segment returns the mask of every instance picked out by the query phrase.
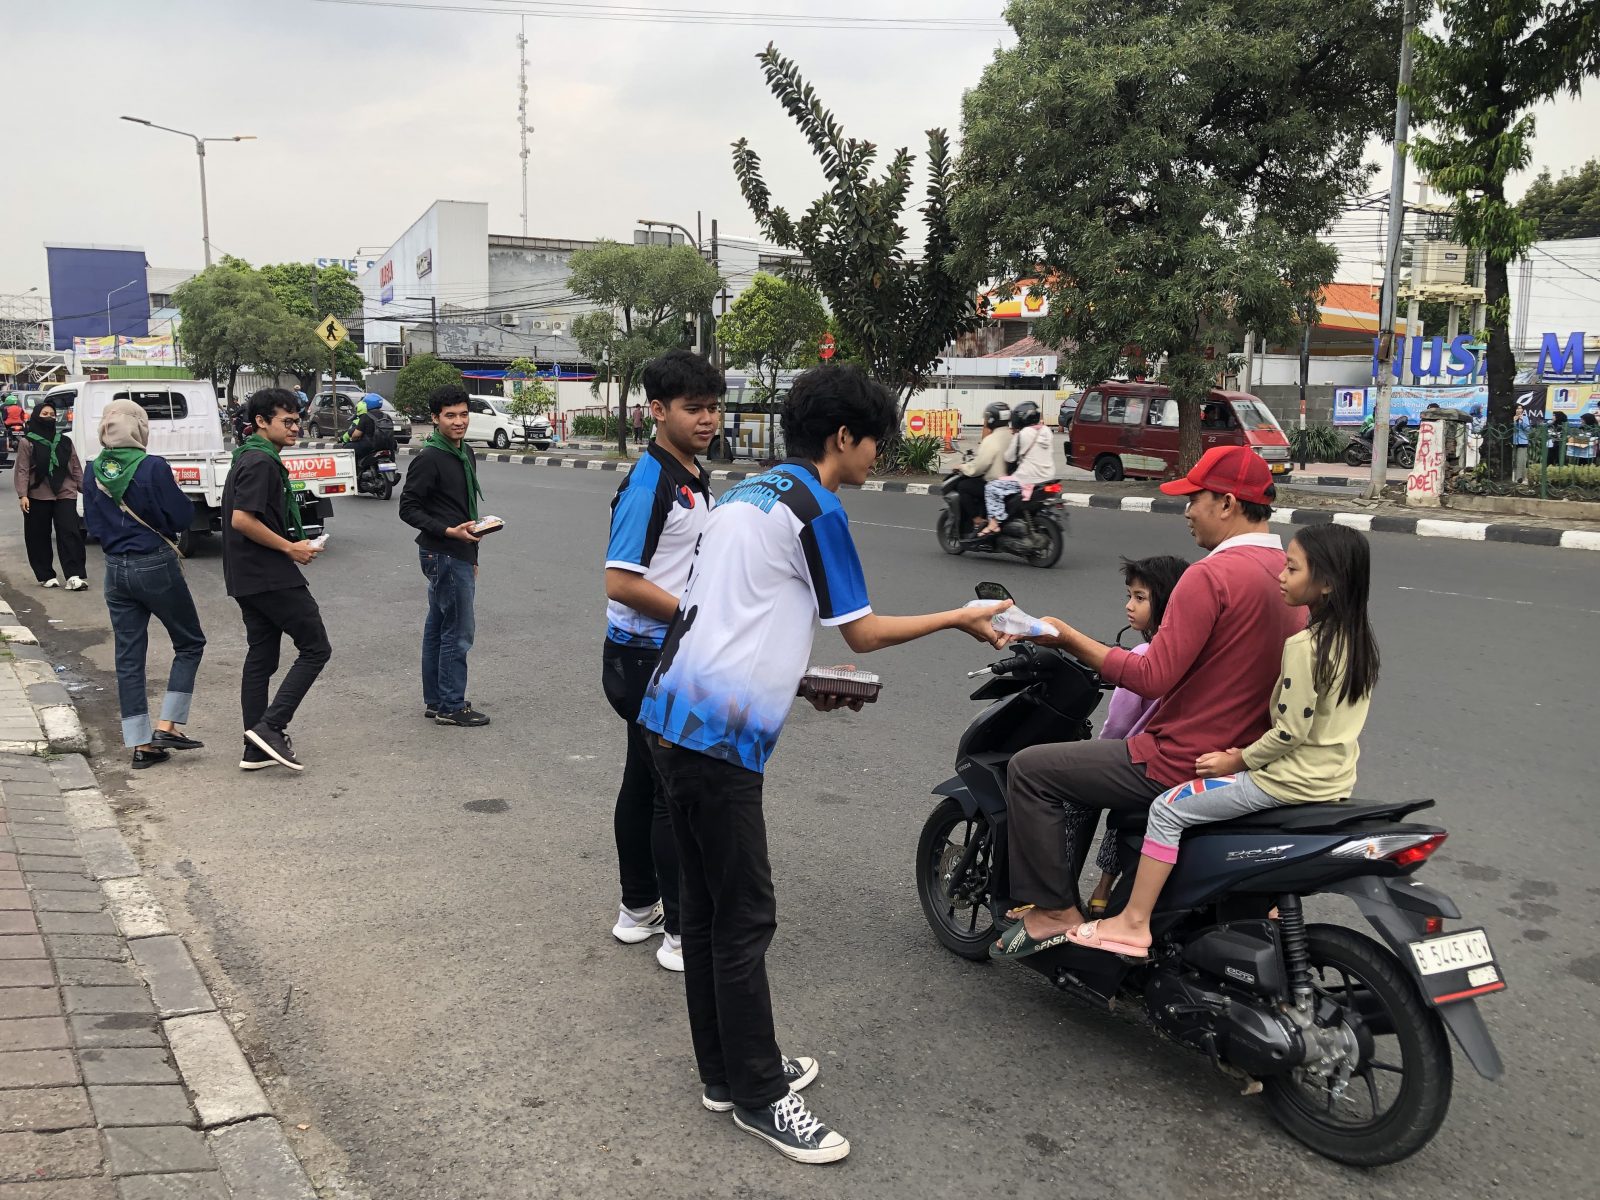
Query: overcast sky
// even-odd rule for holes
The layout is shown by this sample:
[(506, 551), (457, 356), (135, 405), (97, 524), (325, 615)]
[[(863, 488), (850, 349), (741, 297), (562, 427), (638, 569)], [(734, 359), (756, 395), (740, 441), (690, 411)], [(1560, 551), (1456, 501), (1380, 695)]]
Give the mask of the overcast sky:
[[(516, 17), (349, 6), (302, 0), (1, 1), (12, 116), (7, 123), (6, 185), (0, 189), (0, 294), (46, 287), (44, 242), (142, 245), (154, 267), (199, 267), (202, 261), (197, 175), (192, 142), (118, 120), (125, 113), (208, 136), (255, 134), (254, 142), (211, 145), (207, 157), (213, 246), (257, 263), (349, 255), (390, 245), (435, 198), (488, 201), (490, 232), (520, 233), (520, 170), (516, 124)], [(771, 36), (799, 65), (850, 134), (920, 151), (930, 125), (959, 130), (959, 101), (1006, 35), (1003, 31), (919, 32), (648, 24), (530, 17), (530, 234), (628, 240), (636, 217), (672, 218), (692, 228), (697, 209), (728, 233), (754, 232), (730, 168), (729, 143), (747, 135), (765, 163), (775, 202), (800, 210), (818, 193), (822, 181), (805, 141), (768, 93), (755, 56)], [(665, 0), (676, 8), (999, 20), (999, 0)], [(1560, 173), (1599, 151), (1600, 85), (1583, 97), (1541, 110), (1533, 164)], [(429, 0), (495, 9), (516, 7), (502, 0)]]

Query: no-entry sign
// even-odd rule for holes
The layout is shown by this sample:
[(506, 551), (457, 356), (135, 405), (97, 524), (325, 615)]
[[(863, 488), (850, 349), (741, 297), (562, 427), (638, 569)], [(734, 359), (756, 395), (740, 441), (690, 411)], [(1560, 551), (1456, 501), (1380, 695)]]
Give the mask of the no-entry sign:
[(836, 343), (832, 333), (825, 333), (821, 338), (819, 344), (819, 354), (822, 359), (827, 360), (831, 359), (836, 354)]
[(909, 430), (914, 434), (921, 434), (926, 427), (926, 418), (921, 412), (910, 414), (908, 421)]

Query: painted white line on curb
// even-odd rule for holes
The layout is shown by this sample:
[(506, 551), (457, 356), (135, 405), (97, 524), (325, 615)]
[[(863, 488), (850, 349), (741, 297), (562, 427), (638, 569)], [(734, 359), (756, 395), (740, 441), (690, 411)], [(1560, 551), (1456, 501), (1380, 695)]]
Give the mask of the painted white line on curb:
[(1297, 510), (1293, 508), (1274, 508), (1270, 519), (1271, 523), (1292, 524), (1294, 515)]
[(731, 472), (726, 469), (720, 469), (711, 471), (711, 478), (714, 480), (727, 480)]
[(1374, 517), (1370, 514), (1343, 513), (1343, 512), (1333, 514), (1332, 524), (1342, 525), (1365, 532), (1370, 532)]
[(919, 484), (914, 483), (906, 485), (906, 494), (929, 495), (932, 491), (932, 485), (928, 484)]
[(1064, 492), (1060, 497), (1063, 504), (1070, 507), (1086, 508), (1090, 507), (1091, 494), (1082, 493)]
[(1486, 540), (1487, 523), (1446, 521), (1433, 519), (1418, 519), (1415, 532), (1418, 536), (1446, 538), (1459, 540), (1482, 541)]
[(1600, 532), (1575, 530), (1567, 530), (1562, 532), (1560, 542), (1562, 548), (1576, 549), (1594, 551), (1600, 551)]
[(863, 482), (860, 486), (861, 491), (881, 492), (884, 490), (882, 481), (869, 479)]
[(1123, 497), (1120, 505), (1121, 511), (1140, 512), (1151, 512), (1153, 497)]

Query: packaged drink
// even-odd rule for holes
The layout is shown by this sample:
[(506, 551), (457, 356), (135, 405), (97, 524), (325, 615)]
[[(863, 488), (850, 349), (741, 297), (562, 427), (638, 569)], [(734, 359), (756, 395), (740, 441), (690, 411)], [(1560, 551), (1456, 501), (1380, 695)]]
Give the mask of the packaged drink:
[[(1050, 635), (1053, 631), (1050, 626), (1013, 605), (1009, 608), (993, 617), (991, 623), (996, 631), (1015, 638), (1033, 638)], [(965, 607), (989, 607), (995, 602), (984, 600), (974, 600), (968, 602)]]

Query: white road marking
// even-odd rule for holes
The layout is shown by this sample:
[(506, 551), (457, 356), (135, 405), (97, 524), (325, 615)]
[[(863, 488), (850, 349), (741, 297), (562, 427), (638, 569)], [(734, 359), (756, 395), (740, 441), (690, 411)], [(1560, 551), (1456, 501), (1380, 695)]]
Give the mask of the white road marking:
[(915, 527), (900, 525), (860, 521), (852, 518), (849, 523), (852, 526), (864, 526), (902, 530), (925, 533), (935, 531), (928, 527)]
[(1346, 513), (1340, 512), (1333, 515), (1332, 523), (1345, 526), (1366, 532), (1370, 532), (1374, 517), (1370, 514)]
[(1507, 604), (1523, 607), (1543, 608), (1589, 615), (1600, 615), (1600, 609), (1585, 609), (1533, 601), (1415, 587), (1400, 585), (1397, 590), (1411, 593)]
[(1487, 523), (1463, 522), (1429, 519), (1419, 519), (1416, 526), (1417, 536), (1447, 538), (1461, 540), (1482, 541), (1486, 540)]

